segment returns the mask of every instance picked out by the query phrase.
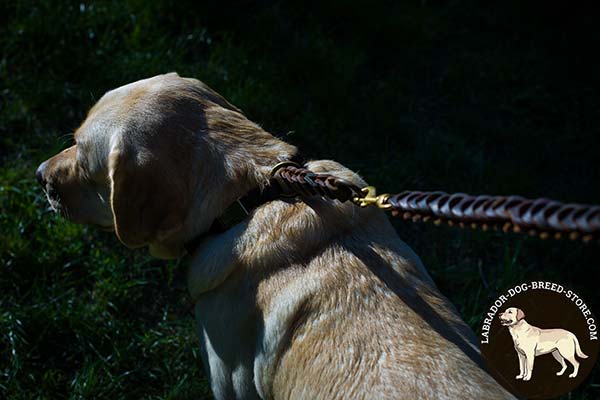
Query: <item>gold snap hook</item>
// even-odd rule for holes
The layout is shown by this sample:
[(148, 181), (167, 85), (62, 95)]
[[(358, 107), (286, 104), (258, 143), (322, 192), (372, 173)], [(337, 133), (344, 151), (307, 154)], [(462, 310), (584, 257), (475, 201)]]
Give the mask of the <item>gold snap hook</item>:
[(361, 192), (364, 193), (364, 197), (353, 197), (353, 202), (361, 207), (366, 207), (371, 205), (375, 205), (381, 209), (388, 209), (392, 207), (392, 205), (386, 203), (387, 199), (391, 196), (387, 194), (376, 195), (376, 188), (373, 186), (368, 186), (361, 189)]

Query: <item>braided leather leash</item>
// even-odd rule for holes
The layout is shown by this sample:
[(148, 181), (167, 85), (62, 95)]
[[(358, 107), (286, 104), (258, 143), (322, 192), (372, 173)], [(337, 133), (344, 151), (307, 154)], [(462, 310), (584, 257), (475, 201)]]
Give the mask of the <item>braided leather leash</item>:
[(361, 188), (343, 179), (327, 174), (318, 174), (289, 161), (275, 166), (272, 172), (273, 179), (280, 184), (285, 197), (308, 197), (318, 195), (343, 202), (350, 201), (362, 207), (374, 205), (382, 209), (390, 211), (392, 215), (415, 221), (430, 221), (437, 225), (445, 223), (451, 226), (501, 230), (505, 232), (522, 232), (545, 239), (551, 237), (558, 239), (566, 237), (574, 240), (579, 238), (586, 242), (600, 239), (600, 206), (573, 204), (567, 204), (544, 198), (532, 200), (516, 196), (490, 196), (486, 195), (474, 196), (462, 193), (452, 194), (437, 192), (406, 191), (398, 194), (385, 194), (377, 195), (374, 187)]

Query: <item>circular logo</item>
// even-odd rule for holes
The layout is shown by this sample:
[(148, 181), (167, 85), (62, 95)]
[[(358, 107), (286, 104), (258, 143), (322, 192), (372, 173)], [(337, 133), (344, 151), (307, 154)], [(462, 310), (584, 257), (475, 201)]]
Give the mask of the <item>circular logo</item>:
[(574, 389), (583, 382), (595, 364), (599, 349), (598, 328), (600, 324), (584, 300), (573, 291), (559, 284), (548, 282), (529, 282), (514, 286), (498, 297), (483, 316), (483, 322), (479, 336), (481, 352), (490, 372), (499, 383), (516, 396), (534, 399), (545, 399), (557, 397)]

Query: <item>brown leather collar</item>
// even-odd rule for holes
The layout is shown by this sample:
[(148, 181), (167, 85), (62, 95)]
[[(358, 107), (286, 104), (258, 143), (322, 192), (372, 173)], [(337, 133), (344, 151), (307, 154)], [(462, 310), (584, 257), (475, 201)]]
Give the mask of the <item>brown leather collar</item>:
[[(271, 179), (266, 187), (262, 189), (258, 187), (251, 190), (235, 201), (218, 217), (212, 223), (209, 230), (197, 236), (183, 245), (189, 255), (193, 254), (202, 241), (208, 237), (225, 231), (244, 220), (249, 215), (257, 208), (262, 205), (277, 199), (284, 197), (284, 190), (281, 186), (275, 179)], [(304, 166), (304, 158), (298, 153), (288, 161)]]

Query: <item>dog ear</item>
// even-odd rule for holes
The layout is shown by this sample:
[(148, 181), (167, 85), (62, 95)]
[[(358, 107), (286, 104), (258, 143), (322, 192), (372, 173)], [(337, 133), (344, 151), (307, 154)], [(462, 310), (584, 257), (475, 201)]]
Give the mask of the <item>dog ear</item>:
[(111, 187), (110, 203), (113, 215), (115, 232), (120, 241), (130, 248), (140, 247), (154, 241), (162, 241), (181, 229), (184, 222), (186, 210), (188, 209), (186, 187), (183, 176), (179, 176), (176, 170), (176, 164), (164, 157), (141, 149), (135, 149), (133, 145), (119, 147), (111, 151), (109, 157), (109, 175)]
[(517, 321), (519, 321), (525, 318), (525, 314), (524, 313), (521, 309), (517, 309), (517, 316), (516, 314)]

